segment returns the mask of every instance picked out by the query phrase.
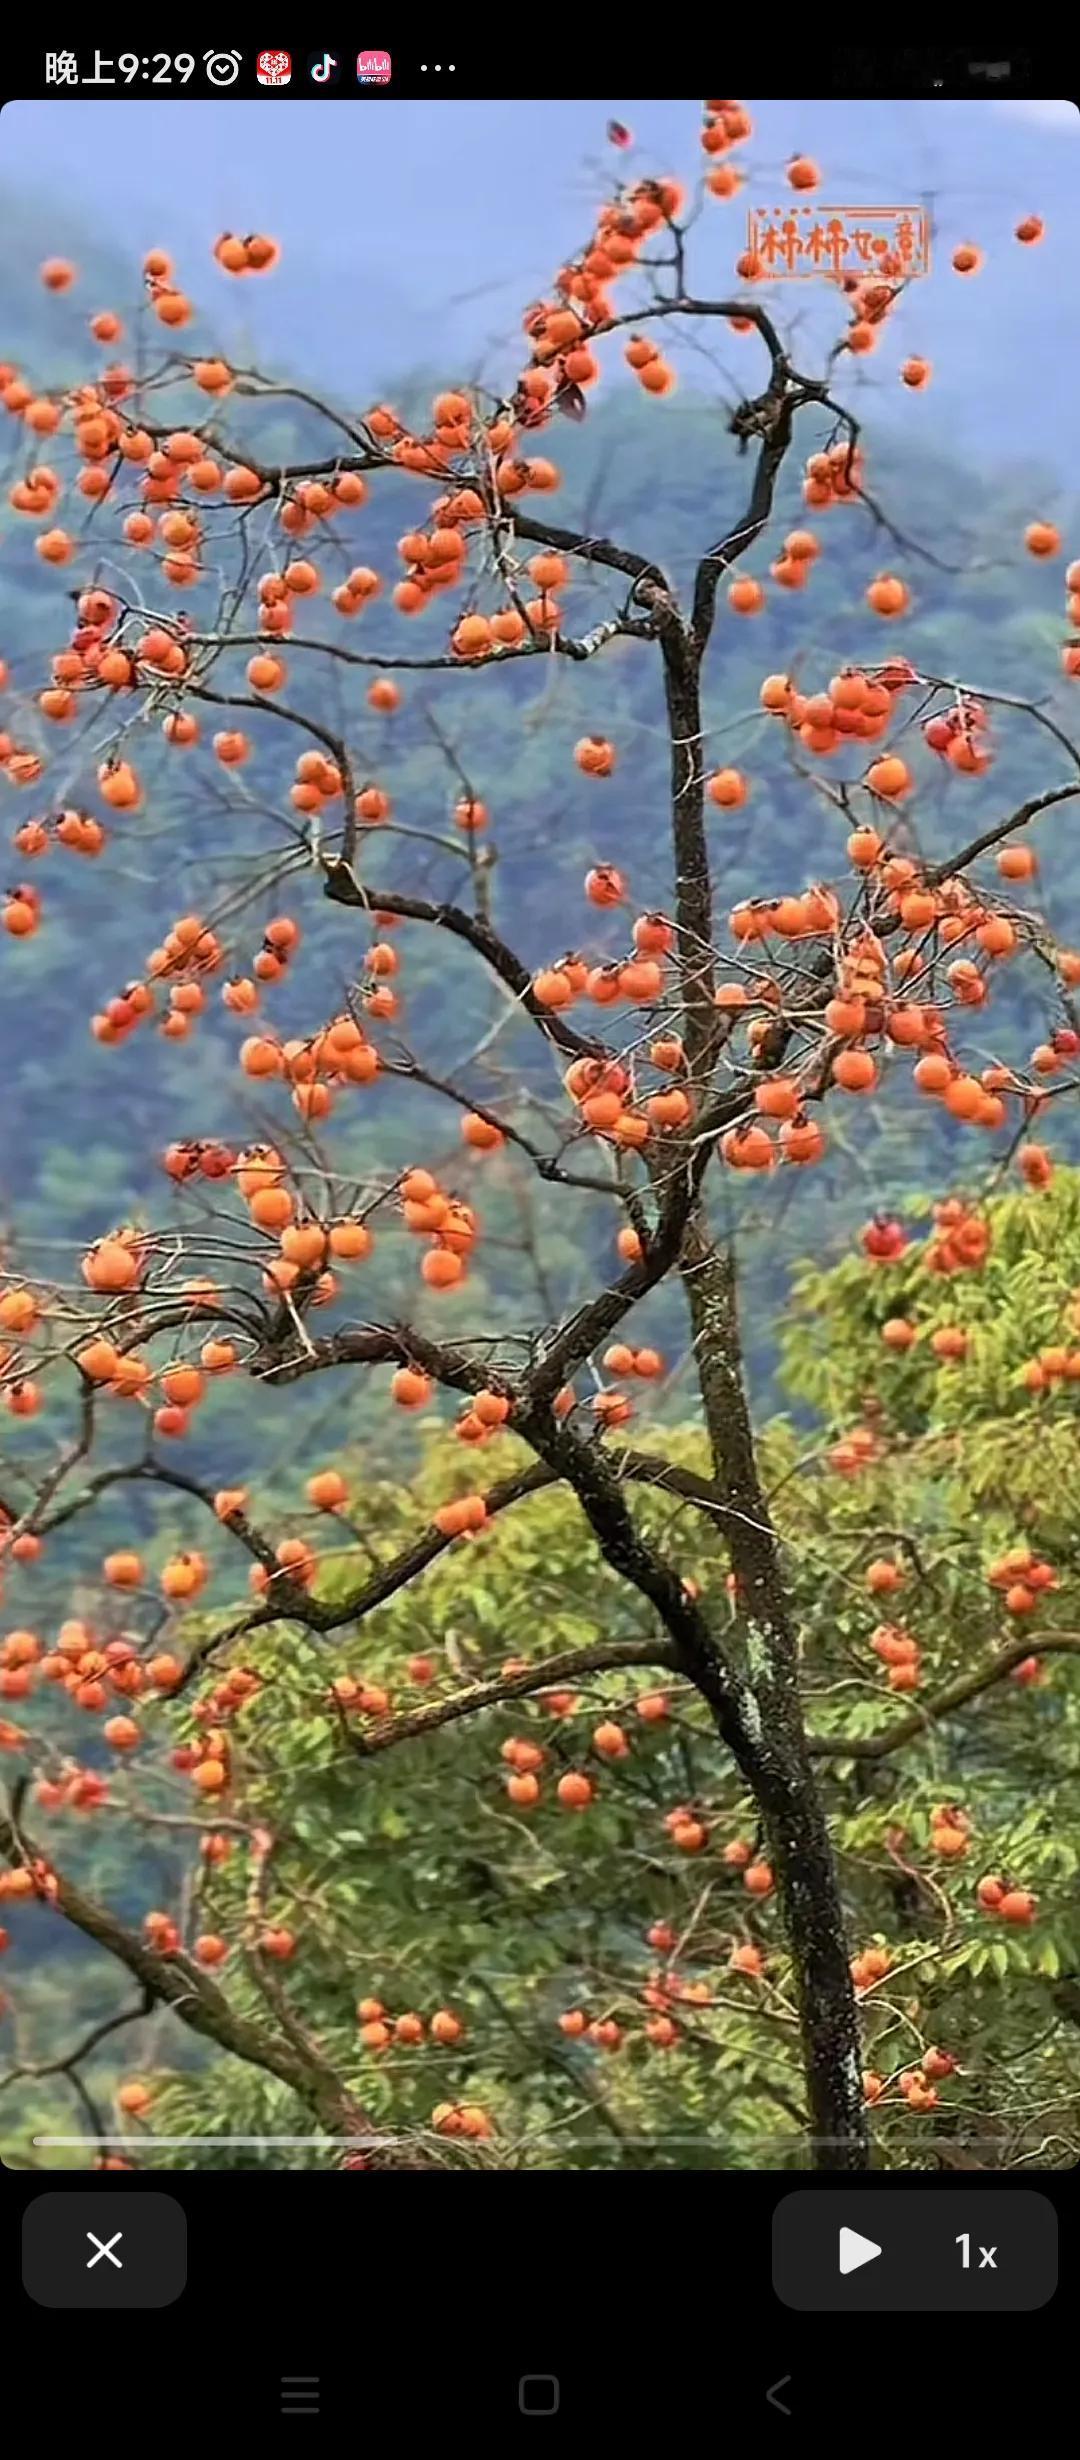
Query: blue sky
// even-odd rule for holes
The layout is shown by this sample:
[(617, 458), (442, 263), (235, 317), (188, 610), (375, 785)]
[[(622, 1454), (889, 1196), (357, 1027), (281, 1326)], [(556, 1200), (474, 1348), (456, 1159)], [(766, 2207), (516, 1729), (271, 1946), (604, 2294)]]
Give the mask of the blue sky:
[[(274, 101), (15, 102), (0, 113), (0, 187), (42, 228), (77, 254), (81, 227), (126, 259), (132, 293), (142, 252), (155, 241), (176, 246), (185, 286), (213, 317), (223, 346), (254, 348), (360, 397), (416, 366), (462, 375), (506, 369), (522, 304), (545, 288), (558, 261), (580, 243), (612, 170), (599, 101)], [(694, 237), (694, 286), (714, 290), (729, 284), (748, 202), (783, 198), (782, 167), (793, 150), (810, 149), (823, 165), (823, 196), (834, 203), (932, 202), (937, 226), (937, 271), (907, 301), (894, 348), (925, 350), (940, 366), (935, 416), (947, 415), (958, 441), (997, 452), (1007, 443), (1046, 459), (1064, 481), (1072, 449), (1080, 349), (1075, 303), (1080, 246), (1080, 114), (1068, 103), (754, 100), (757, 134), (748, 152), (753, 184), (737, 204), (710, 203)], [(610, 107), (636, 130), (638, 170), (694, 171), (699, 103), (614, 98)], [(227, 284), (211, 263), (208, 244), (222, 227), (269, 228), (283, 241), (283, 264), (271, 283)], [(946, 266), (952, 245), (973, 235), (989, 250), (985, 275), (963, 287)], [(1034, 209), (1046, 216), (1044, 246), (1024, 251), (1010, 237), (1016, 218)], [(802, 332), (821, 333), (836, 303), (799, 294)], [(892, 384), (894, 365), (879, 357), (859, 373), (862, 385)], [(993, 366), (993, 400), (978, 399)]]

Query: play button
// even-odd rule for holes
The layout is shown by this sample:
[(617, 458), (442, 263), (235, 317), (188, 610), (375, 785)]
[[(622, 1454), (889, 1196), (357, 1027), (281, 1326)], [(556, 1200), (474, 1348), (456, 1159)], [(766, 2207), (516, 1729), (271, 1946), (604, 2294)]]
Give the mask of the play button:
[(841, 2227), (839, 2233), (839, 2270), (842, 2275), (846, 2275), (877, 2259), (883, 2251), (880, 2245), (848, 2227)]

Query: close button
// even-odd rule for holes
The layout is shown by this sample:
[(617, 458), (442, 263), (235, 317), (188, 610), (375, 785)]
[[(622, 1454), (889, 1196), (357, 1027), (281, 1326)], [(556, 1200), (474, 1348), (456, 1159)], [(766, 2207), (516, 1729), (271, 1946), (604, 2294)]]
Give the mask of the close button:
[(160, 2308), (176, 2302), (185, 2287), (187, 2272), (187, 2228), (184, 2210), (175, 2198), (158, 2191), (111, 2193), (106, 2190), (69, 2190), (44, 2193), (30, 2203), (23, 2216), (22, 2277), (28, 2296), (47, 2308), (116, 2310)]

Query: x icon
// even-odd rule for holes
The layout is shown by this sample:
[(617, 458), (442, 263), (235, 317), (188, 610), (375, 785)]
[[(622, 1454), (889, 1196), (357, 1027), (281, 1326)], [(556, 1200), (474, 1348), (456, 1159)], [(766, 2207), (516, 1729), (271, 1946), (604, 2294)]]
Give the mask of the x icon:
[(93, 2231), (87, 2230), (86, 2236), (98, 2251), (87, 2260), (86, 2269), (93, 2269), (103, 2256), (117, 2269), (122, 2269), (122, 2262), (112, 2251), (123, 2235), (122, 2231), (117, 2231), (108, 2242), (102, 2242)]

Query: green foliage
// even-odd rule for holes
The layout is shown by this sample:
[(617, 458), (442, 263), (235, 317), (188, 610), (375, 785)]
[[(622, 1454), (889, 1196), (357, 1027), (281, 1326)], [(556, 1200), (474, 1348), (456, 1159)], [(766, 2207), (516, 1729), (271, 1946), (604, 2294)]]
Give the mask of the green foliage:
[[(863, 1415), (868, 1399), (883, 1410), (891, 1433), (918, 1447), (919, 1461), (932, 1461), (940, 1495), (951, 1485), (982, 1507), (991, 1530), (1005, 1519), (1014, 1530), (1033, 1516), (1050, 1544), (1062, 1543), (1072, 1526), (1071, 1469), (1076, 1456), (1080, 1377), (1057, 1375), (1033, 1390), (1029, 1375), (1043, 1352), (1062, 1348), (1080, 1362), (1080, 1171), (1059, 1167), (1046, 1191), (996, 1196), (982, 1211), (991, 1233), (988, 1257), (978, 1270), (936, 1271), (927, 1260), (937, 1244), (932, 1230), (913, 1238), (899, 1260), (871, 1263), (854, 1254), (834, 1266), (804, 1265), (797, 1273), (783, 1347), (782, 1376), (789, 1391), (839, 1434)], [(938, 1359), (931, 1346), (933, 1335), (946, 1329), (967, 1335), (967, 1352), (959, 1362)], [(910, 1348), (896, 1353), (882, 1339), (882, 1327), (899, 1319), (913, 1326), (918, 1337)], [(929, 1207), (905, 1208), (915, 1226)]]
[[(634, 1701), (658, 1685), (649, 1668), (596, 1675), (561, 1702), (520, 1698), (366, 1756), (351, 1746), (380, 1721), (333, 1705), (329, 1685), (345, 1676), (388, 1691), (393, 1714), (415, 1711), (517, 1660), (547, 1660), (566, 1648), (654, 1638), (643, 1602), (597, 1560), (584, 1517), (562, 1489), (523, 1500), (344, 1635), (325, 1641), (292, 1626), (249, 1638), (238, 1660), (261, 1680), (235, 1724), (245, 1818), (277, 1838), (261, 1918), (296, 1933), (296, 1957), (277, 1971), (279, 1986), (375, 2122), (389, 2131), (427, 2129), (440, 2102), (480, 2103), (494, 2125), (497, 2158), (512, 2165), (784, 2166), (802, 2161), (800, 2070), (790, 1971), (772, 1897), (751, 1898), (723, 1849), (736, 1838), (759, 1850), (752, 1806), (716, 1750), (699, 1700), (666, 1676), (667, 1719), (643, 1725)], [(1077, 2153), (1076, 1919), (1078, 1699), (1073, 1658), (1047, 1654), (1038, 1686), (995, 1679), (940, 1725), (911, 1713), (995, 1662), (1017, 1629), (986, 1573), (994, 1554), (1025, 1536), (1063, 1565), (1076, 1553), (1080, 1510), (1066, 1489), (1028, 1499), (1001, 1452), (992, 1482), (995, 1392), (973, 1353), (973, 1369), (939, 1369), (949, 1397), (912, 1399), (883, 1381), (879, 1457), (850, 1477), (782, 1419), (765, 1430), (764, 1457), (802, 1632), (804, 1698), (821, 1772), (853, 1945), (886, 1947), (891, 1968), (861, 1992), (865, 2065), (886, 2080), (874, 2119), (878, 2161), (899, 2168), (925, 2159), (928, 2136), (987, 2161), (1067, 2161)], [(317, 2152), (150, 2151), (150, 2134), (309, 2134), (312, 2118), (283, 2086), (160, 2025), (146, 2159), (218, 2166), (319, 2159)], [(882, 1304), (929, 1311), (951, 1294), (911, 1256), (892, 1268), (855, 1260), (802, 1278), (791, 1344), (794, 1380), (807, 1390), (807, 1326), (839, 1383), (814, 1389), (834, 1425), (876, 1372)], [(476, 1476), (456, 1445), (432, 1427), (412, 1490), (379, 1475), (363, 1451), (346, 1462), (353, 1499), (339, 1547), (324, 1557), (319, 1595), (343, 1598), (361, 1572), (409, 1543), (435, 1503)], [(244, 1949), (253, 1869), (240, 1839), (223, 1864), (163, 1862), (137, 1885), (138, 1913), (189, 1899), (188, 1934), (210, 1929), (233, 1941), (224, 1975), (232, 2005), (267, 2020), (263, 1986)], [(635, 1517), (700, 1589), (718, 1623), (736, 1616), (719, 1522), (653, 1487), (631, 1488)], [(995, 1200), (990, 1265), (1039, 1244), (1068, 1288), (1077, 1223), (1076, 1184), (1063, 1172), (1050, 1195)], [(370, 1996), (395, 2017), (450, 2008), (466, 2028), (459, 2044), (363, 2048), (355, 2008)], [(919, 1638), (920, 1690), (896, 1698), (869, 1643), (884, 1612)], [(931, 2118), (910, 2109), (897, 2083), (934, 2044), (957, 2059)], [(1016, 1929), (981, 1912), (973, 1889), (987, 1871), (1036, 1894), (1037, 1919)], [(540, 1805), (520, 1810), (507, 1797), (503, 1745), (517, 1737), (543, 1750)], [(1013, 1326), (1006, 1273), (1001, 1306), (1021, 1347), (1046, 1329), (1040, 1292), (1019, 1280)], [(649, 1438), (650, 1450), (706, 1474), (701, 1433), (689, 1427)], [(558, 2017), (576, 2009), (621, 2028), (614, 2052), (562, 2032)], [(1031, 1645), (1071, 1629), (1065, 1591), (1041, 1598)], [(663, 1823), (681, 1805), (708, 1831), (702, 1853), (681, 1853)], [(934, 1843), (944, 1806), (972, 1823), (963, 1854), (944, 1858)], [(557, 1804), (559, 1774), (587, 1770), (596, 1798), (582, 1814)], [(894, 1559), (903, 1585), (888, 1601), (867, 1593), (866, 1567)], [(611, 1718), (626, 1732), (627, 1758), (605, 1761), (591, 1738)], [(146, 1808), (175, 1802), (175, 1783), (148, 1770), (137, 1791)], [(733, 1947), (761, 1949), (761, 1979), (730, 1970)], [(124, 2074), (145, 2073), (146, 2053), (119, 2038)], [(526, 1459), (513, 1437), (499, 1438), (498, 1474)], [(660, 2010), (678, 2029), (670, 2048), (645, 2034)], [(32, 2009), (33, 2032), (58, 2024), (53, 2002)], [(86, 1855), (100, 1856), (99, 1823), (80, 1823)], [(843, 1749), (872, 1737), (887, 1748), (873, 1760)], [(667, 1923), (675, 1948), (650, 1947), (647, 1931)], [(105, 2044), (98, 2073), (118, 2072), (117, 2045)], [(409, 1671), (418, 1654), (432, 1661), (430, 1685)], [(18, 2114), (45, 2106), (36, 2086)]]

